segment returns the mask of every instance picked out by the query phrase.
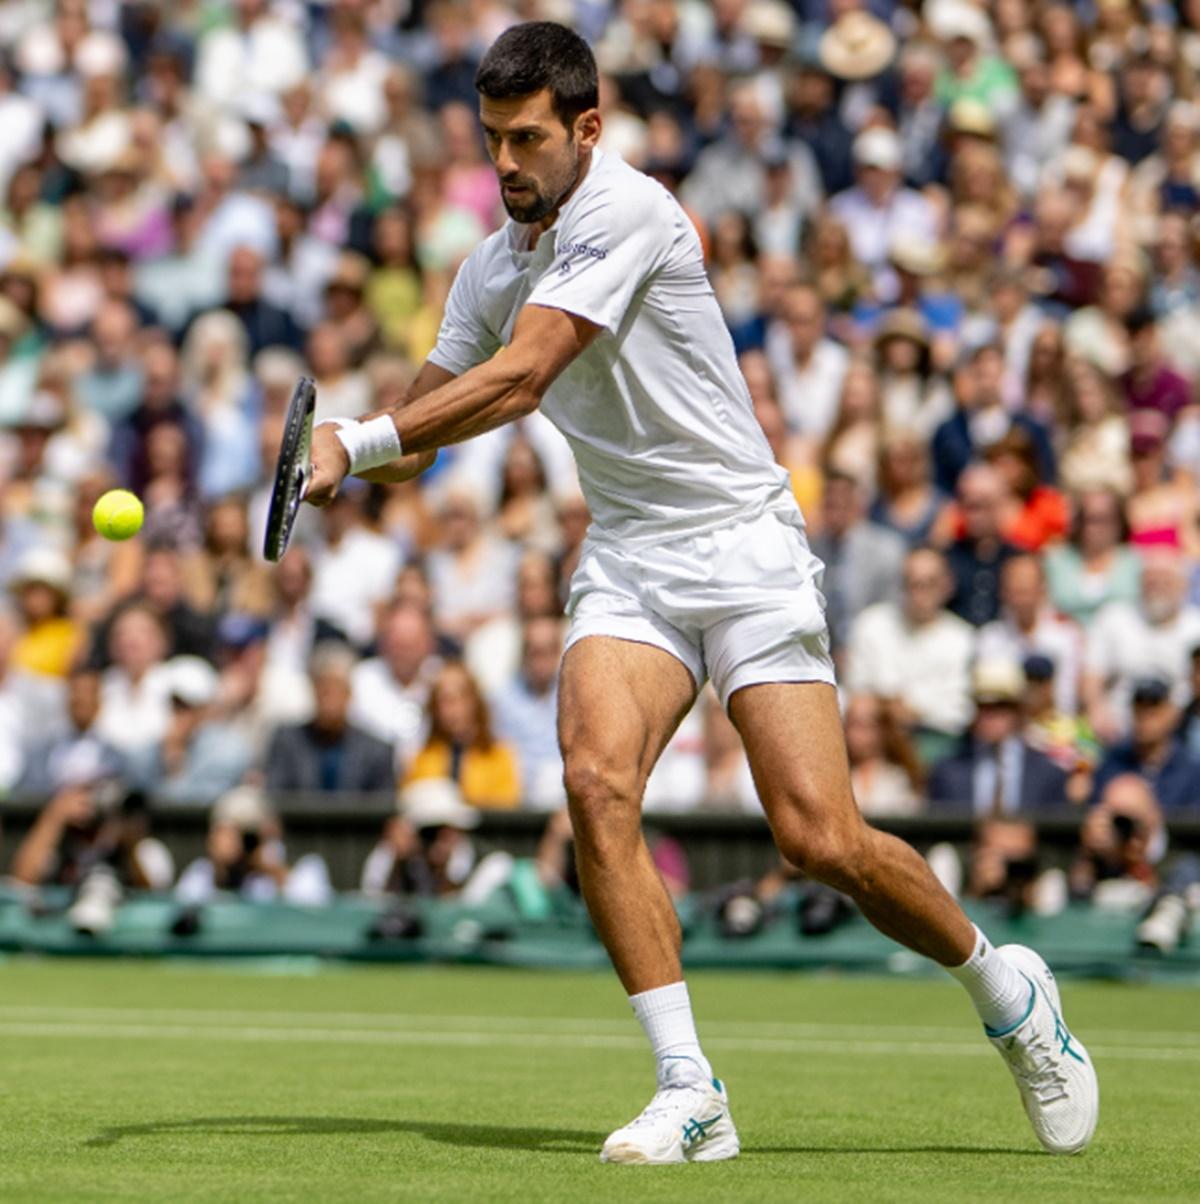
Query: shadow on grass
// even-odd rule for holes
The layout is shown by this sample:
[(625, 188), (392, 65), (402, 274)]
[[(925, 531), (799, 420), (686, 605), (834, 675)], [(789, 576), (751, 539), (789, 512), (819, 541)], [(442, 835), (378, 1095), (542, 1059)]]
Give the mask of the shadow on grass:
[[(190, 1133), (209, 1136), (301, 1137), (376, 1134), (408, 1134), (451, 1146), (595, 1156), (607, 1134), (595, 1131), (349, 1117), (291, 1116), (238, 1116), (234, 1117), (209, 1117), (112, 1127), (89, 1139), (85, 1144), (93, 1148), (110, 1147), (127, 1140)], [(798, 1145), (780, 1146), (746, 1146), (744, 1155), (898, 1155), (930, 1154), (980, 1156), (992, 1155), (1045, 1157), (1039, 1151), (1028, 1148), (928, 1145), (881, 1147)]]
[(274, 1137), (301, 1137), (376, 1134), (411, 1134), (451, 1146), (511, 1149), (550, 1153), (595, 1155), (607, 1134), (590, 1131), (421, 1121), (389, 1120), (351, 1117), (291, 1116), (236, 1116), (232, 1117), (208, 1117), (113, 1127), (102, 1131), (84, 1143), (89, 1147), (108, 1147), (131, 1139), (183, 1134)]
[(785, 1155), (803, 1154), (868, 1156), (875, 1155), (887, 1156), (925, 1154), (981, 1156), (989, 1155), (1046, 1157), (1045, 1153), (1034, 1148), (984, 1147), (961, 1145), (914, 1145), (905, 1146), (873, 1147), (821, 1146), (817, 1145), (763, 1146), (753, 1145), (743, 1146), (742, 1151), (745, 1155)]

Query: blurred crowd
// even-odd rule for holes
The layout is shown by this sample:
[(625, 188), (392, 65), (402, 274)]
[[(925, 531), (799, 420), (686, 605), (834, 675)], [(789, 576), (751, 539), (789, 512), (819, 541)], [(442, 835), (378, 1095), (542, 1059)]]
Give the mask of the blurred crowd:
[[(1029, 838), (1020, 822), (1048, 807), (1086, 806), (1091, 871), (1135, 840), (1140, 878), (1156, 878), (1164, 819), (1200, 808), (1200, 266), (1200, 2), (1191, 0), (391, 0), (11, 0), (0, 8), (0, 644), (0, 790), (57, 798), (111, 776), (164, 804), (214, 802), (245, 783), (272, 792), (396, 793), (424, 782), (451, 783), (465, 806), (555, 810), (564, 801), (553, 719), (565, 589), (590, 520), (564, 441), (539, 414), (443, 453), (428, 474), (403, 486), (348, 485), (328, 510), (304, 512), (287, 558), (271, 567), (259, 555), (267, 495), (289, 395), (302, 372), (316, 379), (319, 417), (360, 415), (393, 401), (429, 353), (457, 264), (504, 216), (475, 117), (474, 70), (484, 49), (512, 21), (548, 18), (572, 23), (594, 43), (601, 71), (602, 144), (671, 188), (694, 220), (766, 440), (791, 479), (820, 557), (855, 787), (864, 812), (890, 816), (952, 807), (978, 815), (1017, 865)], [(738, 735), (707, 693), (673, 739), (647, 791), (650, 810), (757, 809)], [(144, 498), (147, 522), (137, 540), (107, 543), (90, 526), (94, 500), (117, 484)], [(381, 853), (370, 880), (394, 874)]]

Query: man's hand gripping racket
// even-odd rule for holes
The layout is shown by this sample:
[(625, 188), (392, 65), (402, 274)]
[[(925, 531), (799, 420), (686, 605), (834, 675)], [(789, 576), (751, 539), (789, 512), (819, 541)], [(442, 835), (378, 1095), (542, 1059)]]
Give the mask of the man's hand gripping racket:
[(288, 408), (269, 507), (263, 547), (264, 558), (273, 562), (280, 560), (286, 551), (301, 502), (306, 500), (315, 505), (326, 505), (334, 496), (349, 467), (349, 457), (336, 436), (334, 427), (321, 425), (314, 431), (316, 388), (311, 378), (302, 377), (297, 384)]

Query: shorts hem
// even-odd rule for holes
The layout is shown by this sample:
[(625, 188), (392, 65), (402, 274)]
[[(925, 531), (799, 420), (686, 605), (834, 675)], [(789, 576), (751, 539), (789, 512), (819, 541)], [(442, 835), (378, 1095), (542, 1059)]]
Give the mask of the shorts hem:
[(673, 656), (689, 673), (697, 690), (703, 686), (707, 676), (700, 657), (687, 657), (680, 647), (646, 621), (622, 619), (618, 616), (598, 616), (594, 618), (571, 622), (564, 645), (564, 654), (580, 640), (593, 636), (606, 637), (655, 647)]
[(742, 689), (757, 685), (780, 684), (826, 684), (837, 690), (837, 682), (833, 667), (814, 666), (810, 669), (773, 671), (769, 669), (756, 666), (751, 662), (731, 674), (719, 686), (714, 682), (722, 707), (727, 711), (732, 695)]

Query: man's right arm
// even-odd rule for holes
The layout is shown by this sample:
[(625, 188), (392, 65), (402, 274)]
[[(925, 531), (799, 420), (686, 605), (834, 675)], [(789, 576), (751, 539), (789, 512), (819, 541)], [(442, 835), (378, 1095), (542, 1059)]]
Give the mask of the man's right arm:
[[(360, 479), (374, 483), (390, 484), (406, 481), (418, 475), (432, 465), (437, 455), (437, 450), (409, 454), (381, 467), (357, 474)], [(455, 374), (427, 359), (415, 379), (406, 391), (399, 404), (403, 407), (455, 379)]]

